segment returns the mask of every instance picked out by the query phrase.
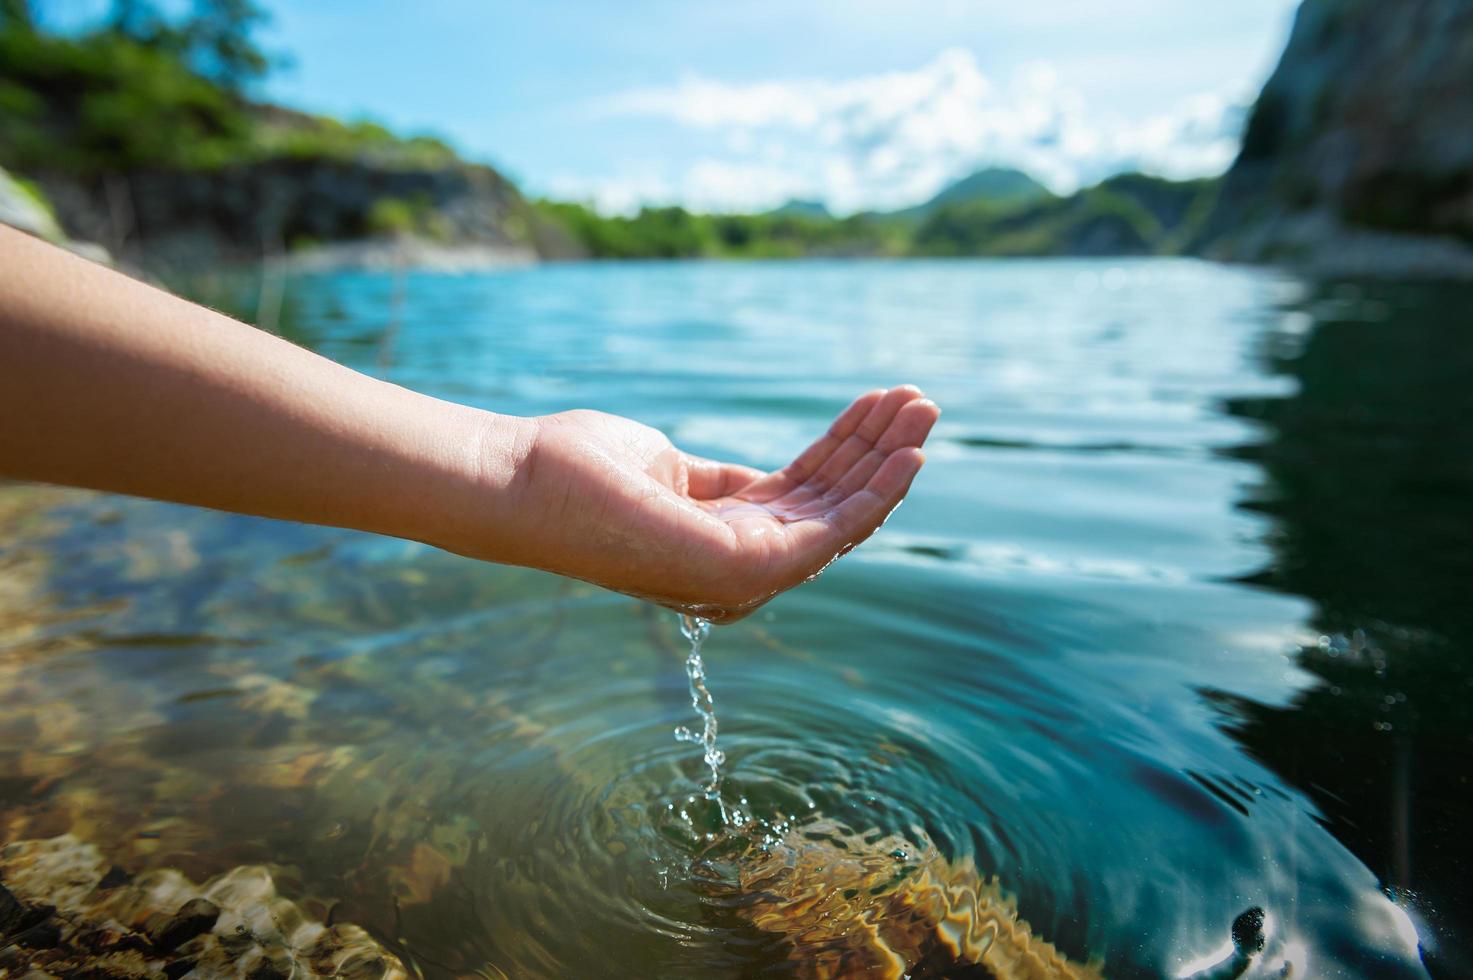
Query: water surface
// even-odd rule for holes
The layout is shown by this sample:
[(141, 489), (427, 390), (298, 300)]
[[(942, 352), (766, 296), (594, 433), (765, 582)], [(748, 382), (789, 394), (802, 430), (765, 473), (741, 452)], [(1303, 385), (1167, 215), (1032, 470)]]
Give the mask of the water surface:
[(795, 969), (780, 941), (743, 920), (731, 849), (721, 847), (719, 807), (730, 806), (768, 829), (831, 822), (860, 834), (900, 834), (997, 878), (1036, 933), (1114, 976), (1173, 974), (1222, 945), (1237, 914), (1261, 905), (1276, 923), (1270, 951), (1308, 975), (1418, 975), (1425, 960), (1443, 976), (1469, 971), (1471, 680), (1466, 667), (1473, 630), (1473, 293), (1445, 287), (1302, 282), (1280, 272), (1154, 260), (593, 265), (514, 270), (472, 276), (337, 274), (291, 280), (271, 317), (289, 337), (348, 364), (437, 395), (517, 414), (590, 406), (646, 420), (692, 451), (768, 467), (783, 464), (859, 391), (915, 381), (946, 409), (913, 494), (880, 535), (824, 575), (706, 641), (706, 679), (719, 707), (723, 797), (711, 805), (700, 747), (673, 740), (674, 726), (695, 724), (674, 615), (555, 576), (470, 562), (416, 544), (93, 494), (0, 490), (7, 531), (0, 548), (0, 675), (17, 710), (0, 717), (0, 823), (6, 840), (74, 831), (129, 867), (175, 866), (200, 879), (248, 861), (272, 864), (284, 891), (321, 915), (363, 924), (428, 976), (739, 976)]

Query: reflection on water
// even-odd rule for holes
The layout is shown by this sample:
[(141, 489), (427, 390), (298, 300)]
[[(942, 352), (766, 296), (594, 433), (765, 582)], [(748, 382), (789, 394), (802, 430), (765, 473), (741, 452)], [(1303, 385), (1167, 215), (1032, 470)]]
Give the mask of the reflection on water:
[(946, 408), (923, 479), (883, 533), (825, 575), (712, 638), (722, 712), (719, 799), (703, 795), (714, 771), (668, 733), (691, 718), (690, 689), (668, 613), (538, 573), (477, 564), (414, 544), (95, 495), (5, 488), (0, 577), (0, 835), (9, 841), (73, 832), (132, 870), (174, 866), (196, 881), (264, 862), (284, 895), (324, 921), (359, 923), (426, 976), (798, 975), (828, 957), (898, 955), (916, 974), (951, 975), (987, 942), (1115, 976), (1180, 974), (1233, 954), (1232, 923), (1261, 907), (1267, 933), (1248, 975), (1296, 963), (1297, 975), (1418, 975), (1418, 939), (1435, 972), (1466, 973), (1468, 711), (1470, 362), (1459, 337), (1469, 297), (1448, 289), (1307, 287), (1274, 273), (1153, 260), (1118, 266), (1088, 262), (633, 265), (534, 269), (467, 277), (335, 275), (288, 282), (282, 329), (333, 357), (443, 396), (527, 414), (583, 405), (641, 417), (698, 453), (779, 465), (858, 390), (903, 379), (920, 383)]
[(1296, 663), (1317, 679), (1288, 704), (1265, 704), (1224, 694), (1211, 696), (1225, 708), (1225, 726), (1247, 749), (1313, 800), (1333, 831), (1417, 915), (1441, 927), (1436, 961), (1449, 973), (1473, 973), (1466, 936), (1473, 899), (1473, 843), (1465, 832), (1473, 768), (1473, 734), (1469, 704), (1473, 681), (1467, 658), (1473, 639), (1473, 355), (1464, 333), (1473, 316), (1473, 298), (1466, 290), (1344, 285), (1319, 289), (1307, 302), (1318, 323), (1302, 345), (1264, 353), (1269, 369), (1296, 378), (1298, 391), (1292, 397), (1230, 402), (1230, 412), (1268, 423), (1273, 438), (1242, 453), (1265, 467), (1264, 485), (1245, 504), (1275, 517), (1272, 564), (1246, 581), (1311, 597), (1317, 606), (1312, 623), (1322, 636), (1296, 653)]

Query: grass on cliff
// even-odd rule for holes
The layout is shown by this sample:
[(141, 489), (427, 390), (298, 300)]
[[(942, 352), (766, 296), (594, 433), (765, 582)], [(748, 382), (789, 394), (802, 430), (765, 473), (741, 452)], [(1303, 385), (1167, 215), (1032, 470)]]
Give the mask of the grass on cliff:
[(52, 173), (80, 177), (139, 170), (202, 170), (278, 158), (365, 159), (388, 167), (425, 168), (454, 164), (458, 157), (448, 145), (431, 137), (400, 138), (373, 122), (349, 123), (253, 104), (225, 85), (198, 72), (181, 49), (161, 41), (145, 42), (110, 28), (75, 36), (47, 34), (10, 21), (0, 27), (0, 165), (22, 173)]

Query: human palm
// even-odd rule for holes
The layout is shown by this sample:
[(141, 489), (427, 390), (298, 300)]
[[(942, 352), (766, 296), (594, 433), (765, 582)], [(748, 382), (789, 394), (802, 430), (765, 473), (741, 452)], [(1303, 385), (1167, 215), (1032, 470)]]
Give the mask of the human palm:
[(811, 577), (873, 533), (901, 501), (924, 460), (920, 449), (940, 410), (911, 385), (864, 394), (840, 414), (828, 431), (788, 466), (768, 474), (743, 466), (703, 459), (681, 451), (656, 430), (620, 417), (586, 410), (539, 418), (525, 478), (530, 508), (532, 551), (526, 563), (581, 578), (719, 622), (741, 618), (780, 592)]

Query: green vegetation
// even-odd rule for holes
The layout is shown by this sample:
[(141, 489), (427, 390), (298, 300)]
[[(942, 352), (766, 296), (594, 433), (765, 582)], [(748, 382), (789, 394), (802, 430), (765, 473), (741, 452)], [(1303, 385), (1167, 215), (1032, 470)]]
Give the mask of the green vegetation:
[(904, 251), (905, 234), (897, 224), (870, 216), (856, 216), (840, 219), (782, 209), (764, 214), (694, 214), (679, 207), (645, 208), (632, 217), (604, 216), (586, 205), (542, 200), (536, 206), (541, 216), (566, 228), (591, 256), (602, 258), (777, 258), (807, 256), (872, 255), (899, 254)]
[(336, 159), (340, 160), (369, 159), (382, 164), (403, 169), (431, 169), (458, 163), (460, 158), (449, 145), (433, 136), (400, 137), (373, 121), (344, 122), (328, 117), (310, 116), (272, 107), (257, 107), (251, 154), (255, 158)]
[(1025, 205), (1000, 205), (986, 201), (946, 205), (934, 213), (916, 230), (915, 251), (928, 255), (1044, 255), (1085, 250), (1091, 252), (1107, 251), (1128, 254), (1152, 251), (1151, 243), (1161, 238), (1161, 228), (1149, 212), (1133, 200), (1099, 186), (1065, 198), (1051, 196)]
[(0, 164), (19, 170), (85, 174), (150, 166), (179, 167), (217, 166), (236, 156), (249, 140), (249, 122), (242, 103), (227, 90), (195, 72), (175, 51), (143, 44), (110, 30), (75, 38), (44, 36), (8, 20), (0, 33)]
[[(764, 214), (698, 215), (679, 208), (647, 208), (630, 217), (606, 217), (583, 205), (542, 201), (536, 206), (543, 217), (566, 228), (591, 256), (601, 258), (773, 258), (807, 256), (965, 256), (1176, 253), (1187, 247), (1215, 198), (1216, 180), (1176, 182), (1141, 174), (1123, 174), (1067, 197), (1056, 197), (1019, 172), (990, 169), (952, 185), (925, 205), (888, 214), (868, 213), (836, 219), (801, 201)], [(993, 180), (998, 174), (1016, 175), (1026, 182)]]
[(61, 241), (65, 238), (53, 206), (44, 193), (31, 182), (16, 178), (0, 169), (0, 220), (29, 232), (49, 241)]
[(447, 219), (436, 208), (428, 197), (422, 195), (409, 199), (386, 197), (377, 199), (370, 205), (365, 220), (366, 229), (373, 235), (386, 236), (416, 236), (437, 241), (447, 241), (452, 235)]
[(8, 179), (15, 188), (55, 223), (56, 219), (54, 207), (41, 189), (34, 182), (21, 177), (11, 175)]
[(1182, 252), (1215, 198), (1216, 180), (1176, 182), (1141, 174), (1123, 174), (1067, 197), (1049, 196), (1023, 204), (1000, 204), (989, 201), (967, 202), (943, 206), (916, 229), (913, 251), (925, 255), (1030, 255), (1153, 254)]
[(250, 0), (196, 0), (188, 17), (171, 22), (152, 5), (134, 0), (115, 0), (109, 20), (96, 29), (73, 37), (40, 31), (24, 0), (0, 0), (0, 166), (26, 173), (47, 173), (81, 177), (143, 169), (206, 170), (276, 158), (364, 159), (405, 168), (441, 166), (458, 159), (448, 145), (429, 137), (402, 139), (371, 122), (345, 123), (250, 102), (244, 89), (268, 70), (272, 62), (252, 41), (252, 32), (264, 16)]

